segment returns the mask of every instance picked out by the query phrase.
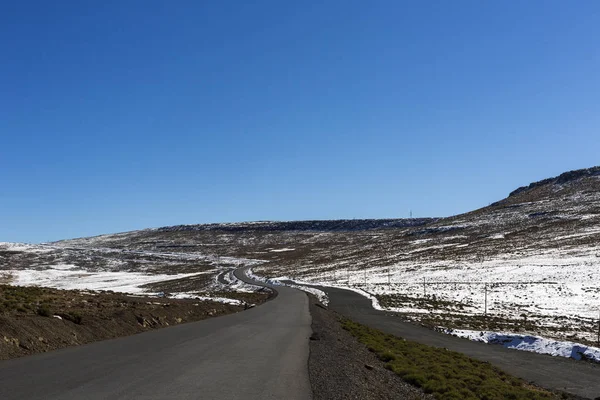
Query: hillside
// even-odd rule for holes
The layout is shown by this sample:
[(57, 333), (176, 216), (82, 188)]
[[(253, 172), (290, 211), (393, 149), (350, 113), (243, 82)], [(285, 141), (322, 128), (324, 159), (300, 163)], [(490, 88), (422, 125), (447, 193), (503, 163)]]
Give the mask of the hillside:
[[(71, 277), (86, 271), (95, 271), (90, 280), (110, 282), (117, 273), (130, 273), (127, 287), (130, 291), (207, 292), (224, 289), (215, 276), (238, 265), (253, 265), (256, 273), (272, 277), (291, 277), (301, 281), (361, 287), (378, 296), (381, 306), (403, 312), (407, 317), (429, 324), (472, 328), (482, 326), (479, 318), (485, 311), (484, 297), (487, 286), (489, 316), (498, 319), (496, 327), (592, 341), (600, 300), (600, 257), (600, 167), (573, 171), (519, 188), (506, 198), (484, 208), (448, 218), (414, 219), (270, 222), (176, 226), (35, 245), (0, 244), (0, 270), (4, 270), (4, 281), (15, 283), (37, 282), (43, 285), (73, 289)], [(85, 279), (78, 279), (82, 286), (87, 284)]]

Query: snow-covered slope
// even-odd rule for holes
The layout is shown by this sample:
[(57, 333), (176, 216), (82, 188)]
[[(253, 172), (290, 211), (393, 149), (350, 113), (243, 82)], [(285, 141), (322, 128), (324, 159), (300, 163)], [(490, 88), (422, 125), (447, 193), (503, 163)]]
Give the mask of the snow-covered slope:
[[(225, 268), (237, 265), (254, 265), (254, 271), (265, 278), (288, 277), (299, 281), (359, 287), (375, 294), (381, 306), (406, 313), (407, 318), (459, 328), (482, 329), (491, 324), (498, 324), (502, 329), (589, 342), (595, 340), (600, 306), (600, 167), (573, 171), (517, 189), (505, 199), (475, 211), (447, 218), (422, 219), (268, 222), (176, 226), (64, 241), (43, 246), (0, 245), (0, 279), (6, 280), (16, 270), (41, 270), (58, 265), (70, 265), (82, 270), (176, 275), (204, 273), (206, 281), (193, 276), (181, 279), (183, 286), (208, 287), (214, 283), (214, 276)], [(482, 319), (485, 309), (486, 293), (488, 318)]]

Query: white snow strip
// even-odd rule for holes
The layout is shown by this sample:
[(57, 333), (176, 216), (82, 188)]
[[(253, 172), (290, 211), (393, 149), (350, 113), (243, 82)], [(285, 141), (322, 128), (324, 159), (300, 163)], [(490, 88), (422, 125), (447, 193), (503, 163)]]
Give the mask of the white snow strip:
[(232, 299), (223, 297), (219, 297), (203, 296), (196, 294), (188, 292), (180, 292), (176, 293), (169, 294), (169, 298), (178, 299), (192, 299), (204, 301), (212, 301), (221, 303), (225, 304), (238, 305), (243, 305), (244, 303), (243, 301), (236, 299)]
[(109, 271), (95, 272), (77, 269), (72, 266), (65, 265), (61, 265), (43, 270), (12, 270), (6, 271), (13, 276), (11, 284), (17, 286), (41, 286), (67, 290), (107, 290), (135, 294), (146, 294), (146, 289), (140, 287), (146, 284), (184, 278), (200, 274), (196, 273), (176, 274), (171, 275), (165, 274), (147, 274), (136, 272), (119, 272)]
[(292, 287), (314, 295), (319, 301), (321, 303), (326, 306), (329, 304), (329, 299), (326, 293), (318, 289), (299, 285), (287, 284), (286, 286)]
[[(283, 276), (283, 277), (272, 278), (268, 279), (255, 274), (250, 267), (247, 274), (251, 278), (263, 282), (276, 286), (285, 286), (297, 289), (315, 295), (322, 304), (326, 306), (329, 304), (329, 299), (326, 293), (321, 290), (315, 288), (304, 286), (300, 283), (288, 277)], [(293, 284), (287, 283), (281, 281), (290, 281), (295, 283)]]
[(0, 250), (9, 251), (30, 252), (39, 253), (43, 253), (53, 251), (53, 248), (47, 248), (42, 245), (37, 245), (22, 243), (0, 242)]
[(484, 331), (449, 329), (441, 328), (444, 333), (471, 340), (491, 344), (499, 344), (507, 348), (569, 358), (577, 360), (585, 359), (600, 363), (600, 348), (588, 346), (582, 344), (565, 341), (558, 341), (537, 336), (523, 335), (511, 333)]
[(238, 292), (252, 293), (261, 288), (260, 286), (249, 284), (238, 279), (235, 275), (233, 269), (223, 275), (224, 280), (228, 283), (224, 284), (218, 280), (219, 273), (215, 277), (214, 286), (219, 289), (230, 290)]

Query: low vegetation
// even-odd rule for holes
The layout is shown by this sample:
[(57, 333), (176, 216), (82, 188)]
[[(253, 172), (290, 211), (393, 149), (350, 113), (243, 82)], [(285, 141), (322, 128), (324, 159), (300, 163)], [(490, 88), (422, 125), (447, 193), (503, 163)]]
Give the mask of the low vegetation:
[(37, 287), (20, 287), (5, 285), (0, 285), (0, 313), (10, 313), (14, 312), (27, 313), (36, 313), (39, 315), (49, 314), (50, 312), (46, 303), (50, 297), (48, 291)]
[(346, 319), (342, 319), (342, 326), (377, 355), (380, 360), (385, 363), (386, 368), (394, 372), (406, 381), (443, 400), (450, 399), (546, 399), (557, 398), (554, 394), (527, 384), (522, 380), (509, 375), (488, 363), (475, 360), (460, 353), (424, 345), (381, 332)]
[(386, 308), (405, 307), (416, 308), (430, 310), (463, 310), (466, 308), (470, 308), (470, 306), (465, 304), (442, 300), (435, 295), (423, 297), (417, 297), (400, 294), (381, 294), (376, 296), (381, 306)]

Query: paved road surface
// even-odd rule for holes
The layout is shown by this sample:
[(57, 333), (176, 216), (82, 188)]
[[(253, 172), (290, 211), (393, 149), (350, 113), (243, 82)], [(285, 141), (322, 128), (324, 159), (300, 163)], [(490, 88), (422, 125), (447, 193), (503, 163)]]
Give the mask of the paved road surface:
[(227, 269), (217, 275), (217, 281), (223, 284), (227, 286), (228, 282), (224, 277), (230, 273), (232, 269)]
[(439, 347), (443, 347), (466, 354), (474, 358), (488, 362), (514, 375), (544, 387), (558, 389), (589, 398), (595, 398), (600, 396), (600, 366), (560, 357), (552, 357), (528, 352), (506, 349), (500, 346), (490, 345), (470, 341), (439, 333), (423, 327), (404, 322), (388, 313), (373, 309), (370, 300), (354, 292), (341, 289), (325, 287), (318, 287), (329, 295), (330, 302), (329, 308), (355, 321), (389, 333), (422, 343)]
[(298, 290), (280, 287), (276, 298), (258, 307), (239, 313), (152, 331), (132, 336), (6, 361), (0, 361), (0, 399), (54, 400), (113, 399), (311, 399), (311, 391), (307, 364), (309, 351), (308, 340), (311, 333), (307, 296)]

